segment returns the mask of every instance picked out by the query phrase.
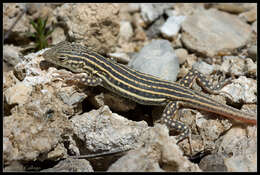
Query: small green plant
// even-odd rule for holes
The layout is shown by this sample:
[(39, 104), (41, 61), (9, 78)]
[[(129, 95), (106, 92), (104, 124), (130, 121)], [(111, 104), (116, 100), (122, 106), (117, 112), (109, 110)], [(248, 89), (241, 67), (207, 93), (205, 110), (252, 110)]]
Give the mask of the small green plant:
[(34, 38), (36, 44), (35, 45), (35, 51), (41, 50), (42, 49), (48, 47), (48, 39), (50, 35), (53, 31), (53, 29), (51, 30), (45, 26), (48, 20), (48, 17), (47, 17), (44, 19), (43, 20), (40, 16), (37, 20), (37, 22), (35, 22), (32, 20), (31, 19), (30, 23), (33, 27), (35, 30), (35, 32), (33, 33), (29, 33), (29, 35), (33, 38)]

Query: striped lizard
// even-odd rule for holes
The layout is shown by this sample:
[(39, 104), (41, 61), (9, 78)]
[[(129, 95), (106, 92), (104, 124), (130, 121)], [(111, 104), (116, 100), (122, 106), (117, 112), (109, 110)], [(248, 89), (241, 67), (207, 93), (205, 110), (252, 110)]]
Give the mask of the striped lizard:
[(43, 56), (46, 61), (68, 69), (73, 72), (78, 73), (86, 73), (86, 76), (78, 76), (72, 77), (87, 86), (96, 86), (100, 85), (114, 93), (132, 100), (138, 103), (148, 105), (166, 105), (161, 118), (161, 122), (165, 124), (170, 129), (174, 129), (181, 134), (176, 136), (177, 143), (178, 142), (189, 136), (190, 130), (185, 124), (173, 118), (180, 107), (188, 107), (210, 112), (229, 118), (233, 119), (242, 123), (256, 125), (256, 115), (244, 112), (214, 100), (208, 96), (197, 91), (191, 89), (192, 85), (195, 81), (205, 90), (209, 93), (219, 94), (221, 88), (226, 84), (220, 84), (214, 87), (212, 85), (203, 75), (196, 70), (192, 69), (180, 82), (169, 82), (150, 75), (139, 72), (124, 65), (119, 64), (112, 60), (106, 58), (86, 47), (64, 41), (58, 44), (52, 48), (44, 52)]

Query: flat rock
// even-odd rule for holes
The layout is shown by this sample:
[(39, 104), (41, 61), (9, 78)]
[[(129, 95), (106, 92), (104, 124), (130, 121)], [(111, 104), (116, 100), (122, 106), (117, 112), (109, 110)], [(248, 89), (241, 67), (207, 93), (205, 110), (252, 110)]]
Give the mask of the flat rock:
[(170, 42), (166, 40), (152, 40), (152, 42), (142, 48), (140, 52), (133, 58), (130, 61), (128, 65), (138, 71), (145, 73), (170, 81), (175, 81), (177, 75), (179, 71), (179, 62), (177, 57), (172, 47)]
[(250, 26), (239, 19), (239, 17), (223, 12), (213, 9), (207, 10), (199, 11), (188, 17), (182, 24), (182, 28), (184, 32), (182, 34), (182, 40), (186, 47), (192, 50), (194, 50), (202, 54), (212, 57), (216, 55), (221, 55), (225, 53), (231, 52), (235, 49), (244, 46), (249, 39), (252, 30)]

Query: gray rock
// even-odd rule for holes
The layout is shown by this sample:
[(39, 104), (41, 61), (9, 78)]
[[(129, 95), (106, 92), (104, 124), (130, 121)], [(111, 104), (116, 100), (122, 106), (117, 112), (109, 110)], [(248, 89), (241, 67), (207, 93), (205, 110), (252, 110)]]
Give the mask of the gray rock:
[(214, 66), (206, 63), (207, 62), (200, 61), (199, 62), (195, 62), (193, 65), (193, 68), (197, 70), (203, 74), (208, 74), (208, 75), (212, 73), (214, 70)]
[(156, 19), (161, 15), (163, 14), (165, 9), (167, 9), (172, 8), (173, 4), (171, 3), (142, 3), (141, 6), (141, 15), (144, 20), (146, 23), (150, 23), (152, 22)]
[(181, 24), (185, 19), (187, 17), (183, 16), (170, 16), (160, 29), (160, 30), (162, 34), (165, 38), (171, 38), (177, 35), (181, 27)]
[(169, 81), (176, 81), (176, 77), (179, 71), (179, 64), (178, 59), (172, 47), (170, 42), (166, 40), (153, 40), (151, 43), (143, 47), (140, 52), (136, 55), (136, 57), (131, 59), (128, 65), (138, 71), (156, 76)]
[(251, 27), (247, 24), (241, 21), (237, 16), (231, 15), (225, 12), (223, 12), (213, 9), (209, 10), (199, 11), (186, 19), (182, 24), (182, 28), (184, 32), (182, 34), (182, 40), (186, 47), (192, 50), (196, 50), (196, 51), (208, 56), (212, 57), (213, 56), (230, 52), (237, 48), (244, 46), (250, 38), (251, 32)]
[(75, 159), (69, 158), (61, 161), (56, 165), (52, 168), (50, 168), (40, 171), (43, 172), (94, 172), (94, 171), (89, 162), (90, 161), (88, 161), (84, 159)]

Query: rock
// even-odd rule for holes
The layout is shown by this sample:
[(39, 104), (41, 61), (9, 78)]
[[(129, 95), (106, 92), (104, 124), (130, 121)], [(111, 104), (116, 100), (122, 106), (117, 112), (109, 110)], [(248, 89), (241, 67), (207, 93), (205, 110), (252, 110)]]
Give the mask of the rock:
[(128, 6), (127, 11), (131, 13), (138, 12), (140, 9), (140, 3), (128, 3)]
[(248, 54), (250, 58), (252, 58), (253, 61), (256, 61), (257, 57), (257, 47), (258, 46), (254, 45), (249, 48), (248, 49)]
[(133, 24), (135, 28), (145, 28), (147, 25), (141, 16), (141, 14), (139, 13), (134, 13), (133, 16)]
[(245, 61), (243, 58), (236, 56), (224, 56), (223, 59), (223, 63), (219, 66), (215, 66), (220, 68), (216, 68), (219, 69), (221, 72), (228, 73), (239, 76), (241, 75), (245, 75), (246, 74), (245, 70), (246, 66)]
[(62, 88), (61, 88), (57, 94), (58, 97), (66, 104), (72, 106), (76, 104), (80, 103), (88, 96), (84, 93), (79, 93), (75, 91), (73, 93), (74, 88), (72, 87), (64, 87)]
[(136, 55), (136, 57), (131, 59), (128, 65), (138, 71), (156, 76), (169, 81), (175, 81), (179, 70), (179, 66), (178, 59), (169, 41), (165, 40), (153, 40), (151, 43), (143, 47), (140, 52)]
[[(17, 3), (6, 3), (4, 4), (3, 5), (3, 31), (6, 32), (7, 32), (17, 19), (18, 17), (22, 12), (25, 8), (25, 4)], [(25, 32), (29, 30), (29, 20), (24, 14), (19, 21), (14, 27), (11, 31), (19, 34), (20, 33)]]
[(181, 27), (181, 24), (185, 19), (187, 17), (183, 16), (170, 16), (167, 20), (162, 26), (160, 29), (160, 30), (162, 34), (165, 38), (170, 38), (175, 37), (178, 33)]
[(257, 21), (255, 21), (252, 25), (252, 29), (257, 35)]
[(172, 137), (169, 136), (167, 127), (163, 125), (157, 124), (156, 123), (155, 127), (147, 129), (139, 138), (141, 143), (144, 143), (140, 147), (134, 150), (129, 151), (126, 155), (122, 157), (110, 166), (108, 170), (110, 172), (156, 172), (175, 171), (179, 172), (180, 171), (194, 171), (199, 172), (201, 171), (196, 164), (191, 163), (183, 154), (182, 152), (176, 144), (176, 140)]
[(203, 10), (197, 12), (191, 16), (187, 17), (185, 21), (182, 24), (183, 33), (181, 38), (185, 46), (192, 50), (196, 51), (207, 56), (212, 57), (216, 55), (222, 55), (232, 51), (237, 48), (244, 46), (249, 39), (251, 34), (251, 29), (249, 25), (241, 21), (237, 16), (231, 15), (227, 13), (212, 9), (210, 10)]
[(179, 62), (179, 64), (183, 64), (187, 59), (188, 57), (188, 53), (186, 49), (180, 48), (181, 49), (177, 49), (176, 48), (175, 53), (178, 58)]
[(256, 78), (257, 74), (257, 64), (256, 63), (251, 60), (253, 59), (247, 58), (246, 61), (247, 75), (253, 78)]
[(15, 76), (12, 71), (8, 71), (10, 72), (4, 72), (3, 75), (3, 92), (5, 92), (5, 90), (11, 87), (15, 84), (19, 82), (19, 81)]
[(60, 27), (55, 27), (53, 32), (51, 34), (52, 40), (52, 44), (54, 44), (54, 45), (66, 40), (66, 35), (65, 37), (64, 29), (63, 29)]
[[(202, 115), (201, 113), (197, 113), (196, 118), (196, 125), (198, 128), (200, 135), (204, 136), (203, 137), (203, 140), (207, 142), (216, 140), (225, 132), (229, 129), (230, 129), (232, 125), (230, 122), (225, 122), (229, 120), (225, 119), (220, 118), (222, 117), (217, 118), (213, 119), (215, 118), (210, 117), (210, 115)], [(222, 119), (223, 121), (223, 122), (221, 121)]]
[(219, 154), (221, 154), (224, 158), (224, 162), (228, 172), (256, 172), (257, 170), (257, 143), (256, 138), (257, 130), (256, 126), (247, 126), (247, 130), (251, 130), (253, 131), (248, 133), (248, 132), (240, 127), (234, 127), (230, 130), (223, 136), (223, 140), (218, 150)]
[(65, 24), (68, 29), (68, 33), (69, 37), (76, 38), (87, 38), (86, 40), (82, 40), (83, 44), (93, 48), (100, 53), (103, 54), (113, 51), (113, 47), (117, 44), (119, 36), (118, 34), (120, 30), (120, 26), (118, 21), (119, 15), (118, 16), (119, 9), (119, 5), (114, 3), (115, 4), (109, 3), (86, 3), (80, 4), (78, 3), (74, 4), (65, 3), (61, 7), (57, 7), (53, 12), (56, 18)]
[(44, 5), (39, 3), (28, 3), (26, 4), (27, 12), (31, 15), (32, 15), (36, 13), (36, 12), (41, 10), (42, 9)]
[(224, 162), (223, 156), (220, 154), (214, 153), (216, 154), (213, 154), (206, 156), (200, 160), (199, 166), (203, 171), (210, 172), (226, 172), (227, 170), (227, 168)]
[(128, 21), (121, 21), (120, 24), (120, 34), (119, 32), (120, 37), (121, 37), (127, 41), (129, 41), (133, 35), (133, 29), (130, 22)]
[(76, 159), (68, 158), (66, 159), (61, 161), (56, 165), (52, 168), (45, 169), (40, 172), (94, 172), (94, 171), (91, 165), (88, 160), (82, 159)]
[(27, 70), (25, 69), (23, 64), (18, 64), (18, 65), (14, 67), (13, 72), (14, 75), (18, 80), (23, 81), (25, 79), (27, 72)]
[(11, 45), (4, 45), (3, 50), (3, 60), (11, 66), (13, 67), (18, 64), (18, 63), (22, 61), (21, 58), (21, 52), (20, 54), (21, 49), (22, 48)]
[(59, 160), (64, 157), (67, 156), (67, 150), (64, 146), (64, 144), (59, 144), (53, 149), (55, 150), (50, 151), (47, 155), (47, 159), (56, 161)]
[(257, 8), (255, 5), (255, 8), (251, 9), (251, 10), (240, 14), (239, 17), (243, 19), (248, 22), (252, 22), (256, 21), (257, 17)]
[[(34, 109), (41, 115), (36, 114), (32, 115), (34, 110), (26, 108), (22, 106), (17, 108), (12, 111), (12, 115), (4, 118), (3, 123), (4, 128), (3, 131), (4, 142), (3, 143), (3, 147), (4, 163), (7, 165), (14, 161), (34, 161), (42, 157), (42, 161), (49, 151), (53, 150), (61, 139), (60, 136), (66, 128), (69, 128), (69, 124), (64, 118), (60, 116), (56, 116), (54, 122), (50, 118), (39, 111), (39, 108)], [(65, 155), (66, 155), (66, 151), (64, 152), (60, 152), (60, 156), (56, 155), (59, 159)], [(35, 101), (33, 101), (28, 104), (32, 106)], [(51, 106), (47, 106), (45, 102), (45, 107), (49, 108)], [(36, 105), (39, 107), (41, 105)]]
[(4, 166), (3, 172), (21, 172), (25, 171), (25, 169), (23, 165), (18, 161), (14, 161), (12, 162), (11, 163), (11, 164), (5, 167)]
[(20, 82), (9, 88), (4, 91), (4, 96), (6, 100), (6, 102), (10, 105), (15, 104), (24, 105), (27, 101), (32, 91), (32, 87), (30, 86), (28, 86), (23, 83)]
[(202, 61), (198, 61), (200, 62), (197, 62), (193, 64), (193, 68), (197, 70), (201, 73), (205, 75), (210, 75), (214, 70), (214, 66), (206, 63), (207, 62)]
[(170, 8), (172, 8), (173, 4), (174, 3), (142, 3), (141, 6), (141, 15), (145, 22), (149, 24), (150, 23), (151, 23), (165, 12), (163, 11)]
[(165, 14), (169, 17), (174, 16), (178, 16), (178, 12), (174, 10), (170, 9), (166, 9), (168, 10), (165, 10)]
[(127, 64), (130, 60), (129, 54), (128, 56), (126, 53), (122, 52), (118, 53), (120, 52), (116, 52), (114, 53), (110, 53), (107, 55), (113, 58), (117, 60), (116, 61), (120, 63)]
[(80, 140), (81, 146), (79, 147), (81, 154), (98, 153), (102, 152), (111, 151), (118, 149), (133, 148), (137, 143), (138, 138), (144, 131), (148, 126), (144, 121), (138, 122), (134, 122), (127, 119), (116, 114), (111, 112), (107, 106), (104, 106), (97, 110), (93, 110), (88, 113), (85, 113), (81, 115), (77, 115), (72, 117), (71, 122), (73, 126), (73, 131), (76, 138)]
[(155, 38), (159, 36), (160, 32), (160, 28), (164, 23), (165, 21), (163, 17), (161, 17), (163, 16), (159, 17), (156, 21), (152, 23), (146, 31), (146, 34), (148, 38)]
[(224, 87), (222, 89), (223, 92), (226, 92), (232, 96), (232, 101), (238, 103), (256, 103), (257, 99), (256, 95), (257, 93), (257, 87), (256, 80), (249, 78), (244, 77), (246, 76), (240, 76), (238, 79), (232, 80), (232, 83), (227, 85)]
[(256, 5), (252, 3), (215, 3), (213, 7), (214, 7), (223, 11), (231, 12), (232, 13), (239, 13), (244, 12), (249, 10), (254, 6)]
[[(23, 162), (37, 161), (42, 162), (46, 160), (51, 160), (56, 161), (67, 156), (67, 151), (62, 143), (64, 143), (63, 136), (71, 134), (71, 124), (68, 118), (78, 112), (79, 110), (81, 98), (77, 96), (73, 96), (73, 94), (80, 94), (75, 86), (67, 87), (68, 85), (61, 78), (55, 77), (60, 74), (64, 75), (69, 74), (68, 71), (63, 70), (59, 71), (55, 68), (50, 68), (47, 70), (41, 70), (39, 65), (42, 60), (42, 51), (24, 56), (25, 59), (16, 66), (26, 70), (24, 79), (20, 82), (12, 72), (5, 74), (4, 91), (3, 96), (5, 97), (4, 103), (9, 105), (10, 109), (4, 108), (9, 110), (4, 112), (6, 116), (3, 119), (3, 144), (4, 166), (11, 166), (12, 162), (16, 161)], [(58, 98), (58, 94), (60, 94), (66, 90), (71, 92), (67, 94), (67, 98)], [(44, 165), (38, 164), (39, 168)], [(32, 167), (35, 165), (29, 165)]]

